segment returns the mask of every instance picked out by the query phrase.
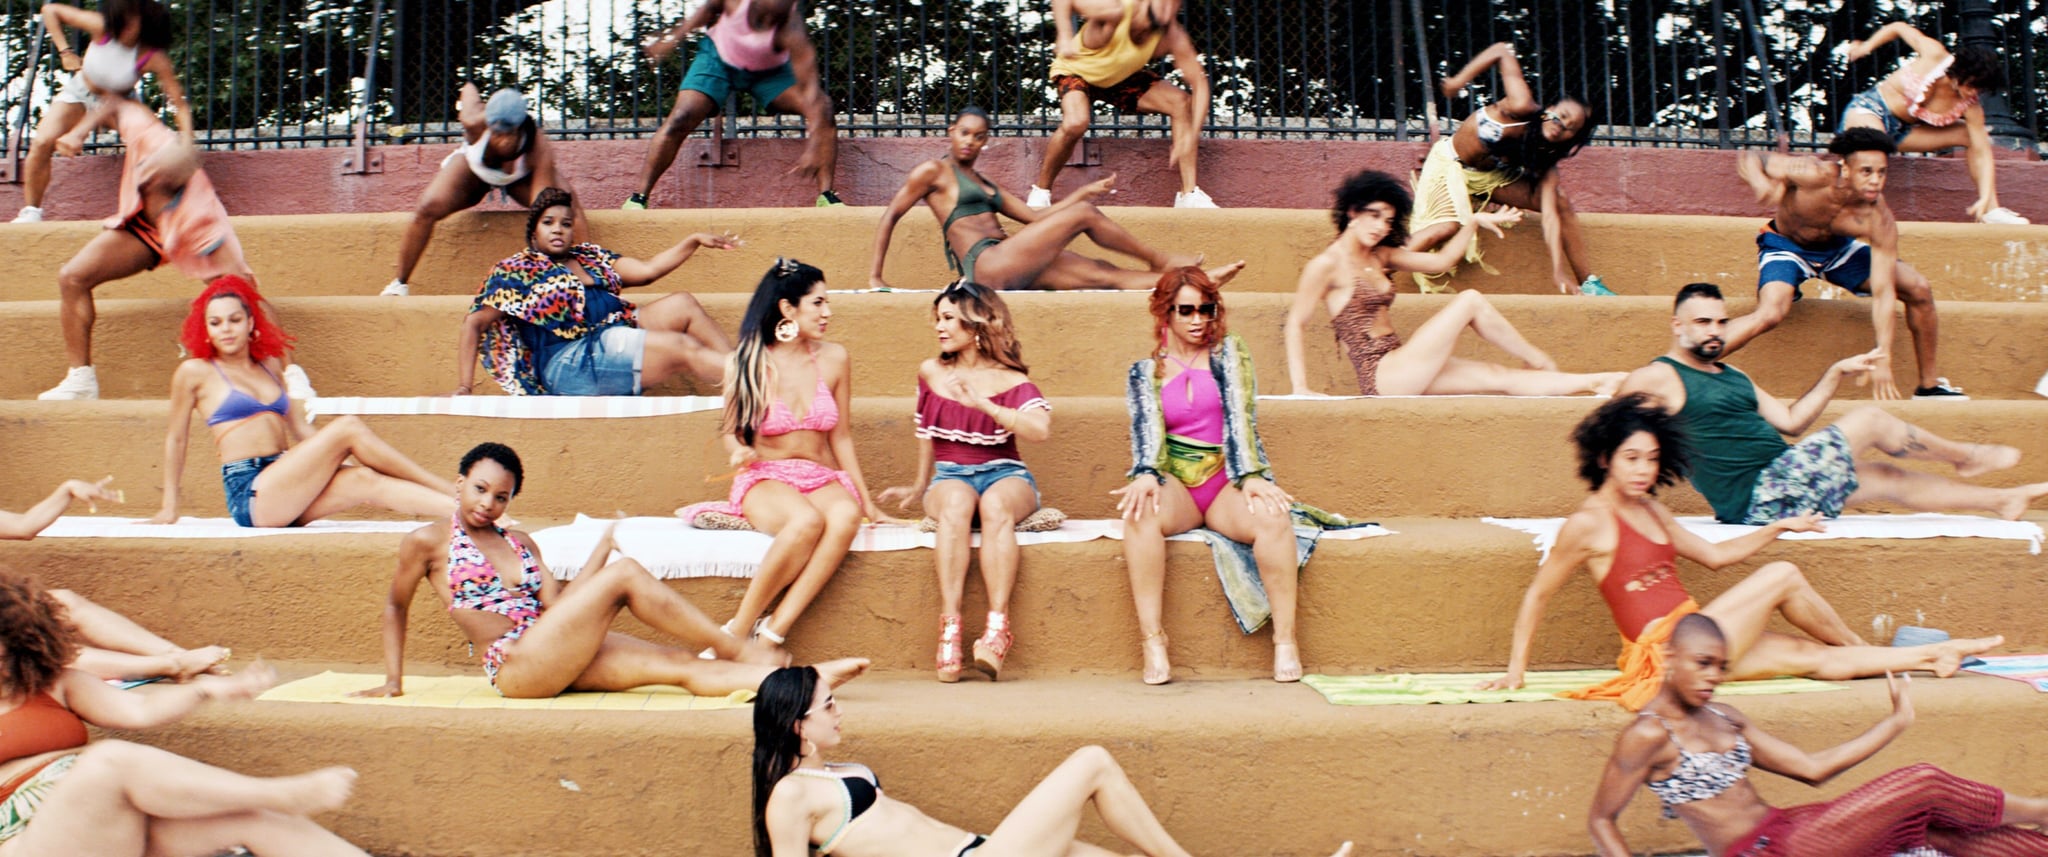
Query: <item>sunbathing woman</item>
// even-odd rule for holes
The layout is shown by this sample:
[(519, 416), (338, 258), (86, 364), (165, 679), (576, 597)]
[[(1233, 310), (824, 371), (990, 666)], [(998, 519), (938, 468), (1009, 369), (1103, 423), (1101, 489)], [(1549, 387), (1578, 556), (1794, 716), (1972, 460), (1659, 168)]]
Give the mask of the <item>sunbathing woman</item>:
[[(608, 528), (575, 579), (564, 585), (551, 572), (528, 534), (504, 529), (496, 523), (523, 486), (523, 467), (516, 453), (501, 444), (484, 443), (464, 454), (455, 488), (459, 505), (451, 522), (425, 525), (405, 537), (382, 621), (387, 683), (352, 695), (386, 697), (403, 695), (403, 661), (410, 606), (422, 581), (429, 585), (480, 657), (488, 679), (502, 695), (512, 698), (549, 698), (567, 691), (622, 691), (648, 685), (675, 685), (700, 696), (719, 696), (755, 687), (771, 668), (787, 662), (786, 654), (762, 641), (743, 643), (721, 632), (705, 614), (630, 558), (609, 562), (617, 547)], [(621, 610), (693, 647), (709, 646), (720, 659), (702, 659), (690, 651), (639, 640), (609, 630)], [(841, 681), (865, 669), (865, 660), (848, 659), (821, 666)]]
[(185, 685), (154, 692), (130, 692), (113, 688), (96, 676), (67, 667), (76, 644), (58, 603), (31, 581), (0, 572), (0, 709), (0, 827), (0, 854), (12, 856), (82, 854), (127, 857), (215, 854), (242, 848), (260, 857), (367, 857), (362, 852), (309, 819), (344, 805), (354, 787), (355, 773), (347, 768), (328, 768), (294, 776), (252, 778), (146, 746), (113, 739), (89, 743), (87, 725), (121, 731), (154, 729), (185, 719), (205, 702), (250, 699), (275, 683), (275, 672), (259, 665), (234, 676), (201, 675)]
[(1007, 612), (1020, 561), (1015, 526), (1041, 508), (1036, 481), (1019, 457), (1016, 438), (1042, 443), (1051, 435), (1051, 407), (1028, 376), (1010, 314), (1000, 295), (970, 282), (948, 288), (933, 303), (940, 355), (920, 364), (915, 420), (920, 449), (918, 474), (913, 485), (887, 489), (878, 495), (880, 502), (896, 501), (905, 510), (918, 501), (937, 522), (936, 560), (942, 609), (937, 671), (940, 682), (957, 682), (962, 670), (962, 607), (973, 527), (978, 518), (982, 531), (980, 565), (990, 604), (984, 633), (974, 645), (974, 666), (996, 679), (1013, 644)]
[(191, 358), (180, 364), (172, 379), (169, 424), (165, 442), (164, 496), (162, 510), (148, 522), (166, 525), (178, 521), (179, 495), (191, 417), (201, 407), (222, 461), (222, 483), (231, 517), (243, 527), (295, 527), (366, 504), (409, 515), (439, 517), (451, 514), (455, 505), (438, 478), (375, 435), (357, 416), (341, 416), (313, 433), (278, 379), (279, 358), (290, 338), (263, 312), (262, 299), (251, 284), (231, 275), (214, 281), (193, 301), (180, 338)]
[[(941, 223), (949, 267), (963, 280), (995, 289), (1150, 289), (1161, 270), (1199, 263), (1201, 256), (1174, 256), (1149, 247), (1111, 219), (1090, 201), (1113, 191), (1114, 176), (1087, 184), (1047, 210), (1036, 212), (979, 175), (973, 167), (990, 136), (988, 115), (977, 106), (962, 109), (948, 128), (950, 156), (918, 164), (885, 210), (877, 234), (870, 279), (872, 288), (889, 288), (882, 274), (894, 230), (901, 217), (922, 199)], [(1068, 244), (1084, 234), (1104, 249), (1134, 258), (1147, 265), (1145, 270), (1129, 270), (1065, 250)], [(1243, 262), (1210, 269), (1209, 275), (1221, 285), (1237, 274)], [(1014, 236), (1004, 232), (997, 214), (1025, 224)]]
[[(737, 345), (725, 379), (724, 439), (733, 465), (738, 466), (727, 501), (700, 503), (677, 510), (678, 516), (693, 523), (705, 512), (744, 517), (752, 528), (774, 537), (732, 620), (723, 626), (727, 634), (761, 637), (780, 646), (806, 608), (838, 570), (864, 516), (877, 522), (896, 521), (879, 512), (868, 492), (855, 456), (850, 409), (852, 397), (850, 357), (844, 346), (824, 341), (831, 314), (822, 270), (792, 259), (779, 259), (761, 280), (742, 320)], [(783, 597), (771, 615), (761, 618), (778, 592)]]
[[(1491, 202), (1540, 212), (1542, 232), (1552, 265), (1552, 278), (1562, 294), (1614, 295), (1592, 272), (1576, 214), (1563, 193), (1556, 166), (1586, 145), (1596, 121), (1587, 102), (1569, 95), (1542, 106), (1523, 77), (1513, 44), (1502, 42), (1489, 47), (1441, 84), (1446, 96), (1454, 97), (1487, 68), (1497, 67), (1503, 90), (1502, 99), (1467, 116), (1455, 133), (1438, 141), (1430, 150), (1414, 189), (1419, 205), (1407, 222), (1408, 249), (1427, 250), (1453, 239), (1470, 219), (1473, 211)], [(1445, 272), (1416, 272), (1415, 281), (1424, 293), (1447, 291)], [(1465, 261), (1482, 262), (1477, 241), (1466, 246)]]
[[(1481, 225), (1493, 230), (1519, 219), (1519, 211), (1473, 211), (1456, 236), (1435, 251), (1425, 253), (1403, 247), (1412, 200), (1396, 180), (1382, 173), (1367, 171), (1352, 175), (1337, 191), (1333, 214), (1339, 238), (1305, 265), (1284, 329), (1290, 379), (1295, 395), (1318, 395), (1307, 382), (1304, 329), (1320, 304), (1328, 310), (1337, 340), (1354, 366), (1361, 396), (1489, 394), (1542, 396), (1613, 392), (1627, 372), (1576, 374), (1557, 371), (1555, 361), (1531, 344), (1477, 291), (1466, 289), (1404, 341), (1392, 325), (1390, 316), (1395, 293), (1389, 274), (1396, 271), (1449, 271)], [(1522, 358), (1529, 368), (1518, 369), (1452, 356), (1459, 337), (1468, 328), (1490, 343)]]
[[(812, 852), (850, 857), (1095, 857), (1120, 853), (1075, 840), (1085, 807), (1092, 803), (1110, 831), (1147, 857), (1187, 856), (1188, 852), (1174, 841), (1115, 759), (1099, 745), (1078, 749), (1040, 782), (989, 835), (973, 834), (933, 818), (884, 792), (874, 771), (861, 764), (825, 762), (825, 754), (842, 746), (841, 709), (831, 692), (836, 683), (809, 667), (778, 669), (762, 682), (754, 707), (753, 830), (756, 857), (801, 857)], [(1350, 854), (1352, 844), (1346, 841), (1333, 857)]]
[(486, 368), (505, 391), (515, 395), (639, 395), (643, 388), (685, 373), (715, 383), (730, 352), (730, 342), (691, 294), (679, 291), (639, 306), (621, 299), (620, 289), (650, 284), (673, 272), (700, 248), (731, 249), (740, 245), (733, 235), (692, 234), (648, 261), (627, 257), (592, 243), (571, 243), (577, 215), (572, 195), (552, 186), (536, 193), (527, 228), (527, 249), (497, 264), (476, 296), (458, 341), (458, 395), (470, 394), (481, 338)]
[(1864, 734), (1824, 751), (1808, 752), (1767, 733), (1732, 706), (1709, 702), (1719, 684), (1731, 678), (1730, 648), (1716, 623), (1702, 614), (1681, 619), (1671, 641), (1671, 669), (1656, 697), (1620, 735), (1597, 789), (1588, 819), (1592, 837), (1602, 857), (1633, 855), (1619, 829), (1618, 816), (1639, 788), (1648, 787), (1663, 805), (1665, 818), (1681, 818), (1711, 854), (1733, 857), (1805, 857), (1811, 855), (1882, 857), (1930, 848), (1956, 857), (2036, 857), (2048, 853), (2048, 836), (2013, 825), (2048, 826), (2048, 799), (2016, 795), (1921, 764), (1892, 771), (1831, 801), (1780, 810), (1765, 804), (1748, 778), (1751, 766), (1811, 785), (1823, 784), (1882, 750), (1915, 721), (1908, 678), (1888, 678), (1893, 711)]
[[(1676, 419), (1639, 394), (1611, 400), (1582, 421), (1575, 431), (1580, 473), (1594, 492), (1565, 522), (1519, 607), (1507, 676), (1479, 685), (1483, 690), (1520, 688), (1531, 657), (1531, 642), (1548, 602), (1582, 564), (1592, 575), (1623, 636), (1622, 675), (1601, 685), (1565, 694), (1574, 698), (1614, 700), (1635, 711), (1655, 696), (1667, 665), (1663, 649), (1680, 617), (1699, 611), (1726, 629), (1730, 679), (1758, 679), (1787, 675), (1842, 680), (1908, 670), (1930, 670), (1945, 678), (1959, 670), (1962, 659), (1998, 646), (2004, 638), (1963, 639), (1914, 647), (1869, 646), (1790, 562), (1772, 562), (1756, 570), (1702, 608), (1691, 598), (1677, 576), (1675, 560), (1679, 555), (1716, 570), (1745, 560), (1787, 532), (1821, 531), (1824, 519), (1811, 513), (1783, 519), (1736, 539), (1714, 544), (1684, 528), (1653, 494), (1658, 487), (1673, 484), (1688, 471), (1685, 442)], [(1765, 630), (1769, 622), (1779, 615), (1811, 639)]]
[(1845, 58), (1851, 63), (1869, 56), (1875, 49), (1895, 39), (1904, 41), (1912, 55), (1901, 67), (1870, 88), (1852, 97), (1840, 115), (1838, 133), (1853, 127), (1869, 127), (1886, 133), (1901, 152), (1933, 152), (1959, 147), (1966, 148), (1968, 169), (1979, 195), (1965, 213), (1979, 222), (1999, 224), (2027, 224), (2030, 220), (2000, 205), (1995, 184), (1995, 147), (1987, 129), (1980, 96), (2006, 88), (2004, 60), (1992, 47), (1961, 45), (1952, 53), (1940, 42), (1902, 21), (1881, 26), (1869, 39), (1850, 44)]

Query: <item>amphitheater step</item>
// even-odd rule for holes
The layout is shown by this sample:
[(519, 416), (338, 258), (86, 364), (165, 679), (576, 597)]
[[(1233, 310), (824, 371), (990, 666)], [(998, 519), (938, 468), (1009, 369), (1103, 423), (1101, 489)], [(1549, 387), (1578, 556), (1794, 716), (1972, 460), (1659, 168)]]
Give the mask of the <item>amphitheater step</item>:
[[(699, 254), (663, 287), (699, 293), (750, 292), (775, 255), (793, 255), (820, 266), (836, 289), (868, 286), (874, 232), (881, 208), (713, 209), (638, 212), (590, 211), (590, 233), (599, 242), (628, 255), (650, 256), (695, 231), (735, 231), (748, 243), (740, 252)], [(1756, 217), (1580, 214), (1594, 272), (1620, 294), (1668, 295), (1686, 281), (1711, 280), (1741, 291), (1754, 285), (1757, 232), (1767, 218), (1760, 208)], [(237, 217), (234, 223), (250, 264), (271, 296), (373, 296), (390, 279), (409, 213)], [(1209, 263), (1248, 262), (1234, 290), (1291, 292), (1304, 262), (1333, 238), (1328, 212), (1311, 209), (1238, 209), (1202, 213), (1155, 207), (1116, 207), (1107, 211), (1142, 240), (1169, 252), (1205, 253)], [(2041, 299), (2040, 273), (2048, 261), (2048, 227), (1941, 223), (1902, 223), (1901, 256), (1931, 278), (1940, 297), (1953, 300), (2020, 301)], [(412, 279), (413, 294), (471, 295), (493, 264), (523, 247), (524, 211), (471, 212), (443, 220)], [(0, 282), (0, 301), (52, 298), (59, 269), (101, 228), (97, 222), (75, 221), (0, 226), (14, 252), (9, 264), (18, 274)], [(1503, 238), (1483, 237), (1484, 256), (1499, 276), (1468, 266), (1454, 285), (1493, 292), (1556, 295), (1539, 229), (1533, 215)], [(935, 221), (925, 212), (911, 212), (898, 227), (884, 274), (896, 288), (938, 288), (950, 281)], [(194, 292), (191, 282), (169, 267), (102, 287), (102, 297), (186, 297)], [(1109, 257), (1083, 238), (1072, 248), (1087, 255)]]
[[(891, 796), (969, 830), (990, 831), (1039, 778), (1082, 745), (1106, 747), (1183, 845), (1201, 854), (1323, 855), (1344, 839), (1356, 840), (1361, 855), (1429, 854), (1450, 857), (1511, 857), (1586, 853), (1585, 812), (1613, 737), (1631, 717), (1615, 705), (1576, 703), (1354, 708), (1330, 706), (1305, 687), (1243, 681), (1181, 681), (1158, 689), (1107, 677), (945, 686), (912, 677), (864, 678), (839, 690), (848, 742), (833, 755), (873, 766)], [(327, 764), (352, 764), (363, 774), (353, 803), (324, 822), (375, 853), (415, 857), (742, 854), (749, 850), (751, 716), (745, 711), (654, 713), (412, 709), (292, 703), (215, 706), (146, 740), (199, 759), (258, 774), (280, 774)], [(1820, 791), (1759, 773), (1754, 778), (1765, 799), (1782, 806), (1832, 796), (1893, 768), (1924, 761), (2025, 794), (2048, 791), (2042, 753), (2013, 738), (2039, 729), (2039, 695), (2016, 682), (1968, 677), (1913, 684), (1918, 724), (1891, 747)], [(1810, 749), (1847, 739), (1889, 710), (1883, 681), (1852, 682), (1847, 692), (1742, 698), (1735, 705), (1773, 734)], [(1667, 853), (1693, 844), (1682, 825), (1656, 820), (1656, 802), (1639, 795), (1622, 826), (1638, 852)], [(1088, 812), (1082, 837), (1119, 845)], [(490, 811), (450, 812), (454, 803), (481, 800)], [(283, 664), (290, 676), (332, 665)]]
[[(442, 298), (287, 298), (276, 302), (284, 324), (298, 339), (298, 355), (323, 396), (445, 395), (457, 385), (455, 344), (468, 299)], [(1136, 295), (1023, 293), (1008, 295), (1032, 378), (1051, 396), (1122, 396), (1131, 362), (1156, 347), (1143, 297)], [(1585, 300), (1509, 295), (1492, 298), (1504, 316), (1567, 371), (1626, 371), (1647, 363), (1670, 348), (1670, 300), (1650, 297)], [(2036, 400), (2032, 390), (2048, 359), (2048, 341), (2032, 332), (2048, 328), (2048, 303), (1940, 303), (1942, 372), (1976, 398)], [(829, 337), (846, 345), (854, 358), (856, 394), (910, 394), (919, 362), (935, 354), (928, 294), (865, 294), (836, 297)], [(1731, 358), (1768, 389), (1788, 399), (1807, 389), (1830, 363), (1871, 347), (1870, 309), (1864, 300), (1807, 300), (1782, 325)], [(162, 398), (179, 357), (176, 339), (187, 308), (183, 300), (101, 300), (94, 348), (103, 398)], [(55, 301), (5, 304), (15, 330), (14, 371), (0, 379), (0, 399), (30, 399), (62, 378), (65, 363)], [(1227, 326), (1245, 338), (1257, 359), (1261, 392), (1290, 393), (1283, 333), (1290, 295), (1234, 293), (1228, 304)], [(1330, 335), (1325, 313), (1318, 311), (1305, 330), (1307, 370), (1317, 392), (1356, 394), (1355, 374)], [(1450, 300), (1440, 296), (1403, 296), (1392, 312), (1397, 329), (1411, 334)], [(1892, 366), (1899, 385), (1918, 383), (1910, 336), (1903, 322), (1895, 325)], [(734, 333), (748, 298), (743, 295), (707, 295), (702, 302), (725, 331)], [(1455, 352), (1460, 356), (1519, 367), (1519, 361), (1467, 334)], [(669, 395), (716, 394), (715, 385), (676, 379), (649, 391)], [(1738, 290), (1729, 304), (1731, 314), (1746, 313), (1754, 302)], [(479, 368), (476, 389), (495, 394), (498, 386)], [(1850, 383), (1838, 396), (1868, 398), (1869, 390)]]

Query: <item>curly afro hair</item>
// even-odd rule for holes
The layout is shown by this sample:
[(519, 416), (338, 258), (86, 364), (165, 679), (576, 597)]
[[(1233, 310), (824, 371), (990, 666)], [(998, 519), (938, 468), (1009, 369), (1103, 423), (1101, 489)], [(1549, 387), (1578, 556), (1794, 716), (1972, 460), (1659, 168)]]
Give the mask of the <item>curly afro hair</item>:
[(516, 452), (504, 444), (493, 442), (484, 442), (472, 448), (460, 460), (458, 472), (466, 477), (476, 464), (484, 460), (490, 460), (500, 465), (511, 475), (514, 481), (512, 494), (516, 496), (523, 487), (523, 468), (522, 463)]
[(1394, 210), (1390, 231), (1377, 245), (1384, 247), (1400, 247), (1408, 238), (1408, 223), (1413, 207), (1413, 196), (1398, 180), (1382, 172), (1367, 170), (1351, 175), (1336, 189), (1332, 213), (1333, 221), (1339, 233), (1347, 229), (1354, 213), (1360, 212), (1373, 202), (1388, 203)]
[(1649, 432), (1659, 445), (1659, 471), (1652, 493), (1659, 487), (1672, 485), (1689, 473), (1686, 438), (1677, 418), (1652, 402), (1646, 394), (1636, 393), (1610, 400), (1583, 419), (1573, 431), (1572, 439), (1577, 448), (1580, 476), (1592, 490), (1598, 490), (1606, 480), (1612, 455), (1621, 445), (1638, 432)]
[(0, 570), (0, 692), (9, 695), (35, 695), (49, 690), (77, 654), (78, 646), (74, 629), (64, 608), (35, 581), (8, 571)]
[(2004, 91), (2008, 84), (2004, 63), (1995, 50), (1979, 45), (1965, 45), (1952, 51), (1953, 61), (1946, 75), (1958, 83), (1976, 88), (1981, 93)]
[(1887, 134), (1877, 129), (1865, 127), (1856, 127), (1847, 129), (1836, 135), (1826, 148), (1829, 153), (1845, 158), (1860, 151), (1879, 151), (1888, 156), (1897, 154), (1897, 146)]
[(535, 193), (529, 211), (525, 234), (526, 241), (531, 246), (535, 232), (541, 218), (549, 208), (568, 207), (574, 213), (574, 196), (569, 192), (558, 187), (548, 186)]

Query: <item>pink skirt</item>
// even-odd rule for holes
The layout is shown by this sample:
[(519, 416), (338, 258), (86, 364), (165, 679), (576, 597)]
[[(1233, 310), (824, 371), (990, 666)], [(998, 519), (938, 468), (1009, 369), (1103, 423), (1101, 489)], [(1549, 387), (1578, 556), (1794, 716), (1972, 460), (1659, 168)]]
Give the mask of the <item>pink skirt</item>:
[(791, 458), (777, 460), (755, 461), (735, 475), (728, 500), (703, 502), (690, 505), (679, 511), (678, 516), (689, 522), (703, 512), (714, 511), (742, 517), (742, 502), (747, 493), (762, 481), (775, 481), (790, 485), (806, 495), (830, 484), (839, 484), (857, 503), (860, 496), (858, 489), (846, 473), (807, 459)]

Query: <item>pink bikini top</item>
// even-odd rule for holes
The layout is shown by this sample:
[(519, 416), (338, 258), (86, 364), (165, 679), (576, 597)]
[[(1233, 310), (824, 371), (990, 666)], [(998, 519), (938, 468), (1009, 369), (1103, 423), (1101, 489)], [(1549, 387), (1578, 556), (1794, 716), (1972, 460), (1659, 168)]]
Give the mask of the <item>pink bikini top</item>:
[[(830, 431), (838, 425), (839, 412), (831, 390), (823, 378), (822, 371), (818, 371), (816, 389), (806, 414), (801, 420), (797, 420), (779, 395), (771, 398), (766, 414), (757, 429), (759, 435), (765, 437), (778, 436), (801, 430), (820, 431)], [(812, 352), (812, 363), (816, 370), (816, 355)]]
[(1961, 119), (1967, 111), (1978, 104), (1978, 97), (1973, 95), (1968, 98), (1958, 100), (1947, 112), (1937, 113), (1927, 110), (1923, 104), (1934, 82), (1944, 77), (1953, 62), (1954, 56), (1944, 59), (1925, 76), (1917, 75), (1906, 69), (1901, 69), (1894, 77), (1908, 106), (1908, 113), (1916, 120), (1931, 127), (1946, 127)]

